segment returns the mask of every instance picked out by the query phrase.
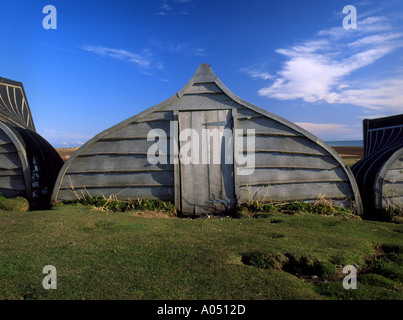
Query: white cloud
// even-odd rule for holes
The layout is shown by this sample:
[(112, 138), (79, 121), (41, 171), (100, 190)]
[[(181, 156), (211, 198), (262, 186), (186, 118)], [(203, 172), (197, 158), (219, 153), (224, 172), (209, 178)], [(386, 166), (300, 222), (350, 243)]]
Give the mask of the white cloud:
[(265, 80), (272, 79), (273, 77), (270, 73), (263, 71), (260, 70), (253, 67), (248, 67), (250, 68), (243, 67), (245, 68), (240, 68), (239, 71), (246, 73), (252, 78), (255, 79), (260, 79)]
[(297, 122), (296, 124), (301, 127), (315, 135), (324, 135), (329, 134), (336, 135), (349, 133), (353, 132), (351, 131), (353, 130), (346, 125), (342, 124), (318, 123), (315, 123)]
[(159, 11), (155, 14), (163, 16), (170, 15), (186, 15), (190, 14), (190, 9), (194, 7), (195, 6), (191, 4), (193, 0), (162, 0), (162, 1), (159, 7)]
[(356, 126), (352, 125), (328, 123), (316, 123), (300, 122), (295, 123), (314, 135), (319, 137), (323, 140), (339, 140), (343, 137), (342, 139), (351, 140), (358, 140), (362, 139), (362, 129), (361, 124)]
[(349, 76), (353, 73), (370, 65), (394, 51), (403, 47), (403, 33), (395, 32), (385, 17), (368, 17), (361, 21), (356, 30), (346, 30), (341, 27), (336, 27), (326, 30), (319, 31), (314, 38), (295, 45), (289, 48), (280, 48), (275, 51), (284, 56), (286, 60), (275, 76), (267, 79), (272, 79), (272, 84), (259, 90), (259, 95), (282, 100), (301, 99), (306, 102), (313, 103), (318, 102), (352, 104), (372, 109), (385, 109), (391, 112), (402, 111), (402, 90), (403, 80), (398, 76), (371, 82), (364, 78), (359, 81), (352, 82)]
[(169, 43), (168, 47), (170, 52), (183, 54), (190, 57), (199, 56), (206, 56), (206, 49), (204, 48), (199, 48), (191, 47), (190, 44), (186, 43), (182, 43), (176, 44)]
[(102, 46), (97, 46), (88, 45), (81, 47), (83, 50), (97, 54), (104, 57), (108, 57), (119, 60), (125, 61), (133, 64), (143, 69), (150, 69), (151, 65), (150, 52), (145, 50), (143, 55), (131, 52), (121, 49), (110, 48)]
[(403, 113), (403, 79), (396, 77), (370, 83), (366, 83), (365, 87), (353, 89), (347, 89), (342, 92), (342, 94), (338, 94), (337, 101), (339, 103), (345, 103), (364, 106), (370, 109), (377, 110), (378, 112), (384, 110), (394, 113)]

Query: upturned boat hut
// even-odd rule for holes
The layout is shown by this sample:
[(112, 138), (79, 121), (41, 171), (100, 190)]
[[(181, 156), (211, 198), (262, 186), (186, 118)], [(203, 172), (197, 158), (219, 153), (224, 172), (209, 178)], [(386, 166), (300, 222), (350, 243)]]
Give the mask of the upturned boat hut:
[(31, 208), (36, 209), (47, 208), (50, 204), (51, 195), (57, 175), (63, 164), (62, 160), (53, 147), (42, 137), (36, 132), (32, 116), (24, 89), (22, 83), (0, 77), (0, 195), (4, 196), (8, 198), (19, 196), (25, 196), (30, 202)]
[(373, 119), (365, 119), (363, 122), (364, 146), (364, 158), (352, 166), (352, 171), (356, 178), (357, 183), (361, 193), (365, 215), (376, 218), (382, 215), (382, 211), (386, 209), (398, 209), (402, 210), (403, 206), (403, 114), (388, 117)]
[(293, 123), (243, 100), (231, 92), (218, 78), (208, 64), (201, 64), (192, 78), (180, 91), (168, 99), (100, 133), (79, 148), (65, 164), (59, 174), (52, 198), (53, 202), (74, 200), (78, 195), (107, 196), (113, 195), (122, 200), (142, 198), (171, 200), (182, 214), (195, 215), (218, 213), (234, 209), (237, 204), (254, 200), (265, 202), (274, 201), (314, 201), (323, 198), (349, 208), (355, 207), (361, 214), (361, 199), (353, 176), (347, 165), (335, 151), (316, 137)]

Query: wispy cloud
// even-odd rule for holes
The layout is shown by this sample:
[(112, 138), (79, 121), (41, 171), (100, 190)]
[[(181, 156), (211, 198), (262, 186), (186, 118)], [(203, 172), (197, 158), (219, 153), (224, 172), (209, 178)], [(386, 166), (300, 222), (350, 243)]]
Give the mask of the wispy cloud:
[(353, 132), (352, 131), (352, 129), (348, 127), (349, 126), (343, 124), (321, 123), (315, 123), (297, 122), (296, 124), (301, 127), (310, 132), (316, 135), (320, 135), (327, 134), (330, 132), (334, 135), (344, 134)]
[[(402, 74), (371, 81), (365, 78), (353, 80), (350, 76), (354, 73), (365, 68), (398, 49), (403, 48), (403, 33), (396, 31), (386, 17), (375, 17), (371, 16), (359, 21), (357, 30), (345, 30), (341, 26), (319, 31), (313, 38), (294, 45), (288, 48), (277, 49), (276, 52), (284, 57), (285, 61), (279, 71), (272, 76), (266, 78), (272, 80), (271, 84), (259, 90), (259, 95), (282, 100), (299, 99), (309, 103), (324, 102), (331, 104), (339, 103), (356, 105), (372, 109), (394, 112), (402, 109), (403, 94), (401, 89), (403, 85)], [(259, 78), (259, 73), (248, 72), (252, 78)]]
[(189, 44), (187, 43), (183, 43), (175, 44), (170, 43), (168, 46), (170, 52), (183, 54), (190, 57), (199, 56), (206, 56), (206, 49), (204, 48), (199, 48), (193, 47)]
[(168, 15), (186, 15), (190, 14), (190, 10), (194, 8), (193, 0), (162, 0), (161, 4), (160, 5), (156, 14), (159, 15), (163, 16)]
[(258, 68), (254, 66), (250, 67), (244, 67), (239, 69), (239, 71), (243, 72), (249, 75), (251, 78), (256, 79), (266, 80), (274, 78), (273, 77), (273, 75), (263, 70), (261, 69), (263, 68)]
[(123, 49), (109, 48), (110, 47), (100, 46), (86, 45), (81, 47), (83, 50), (94, 53), (101, 56), (115, 59), (127, 62), (141, 69), (146, 73), (150, 73), (144, 70), (149, 70), (153, 68), (160, 69), (163, 67), (162, 63), (153, 60), (150, 50), (143, 50), (143, 54), (135, 53)]
[(362, 129), (361, 125), (351, 125), (335, 123), (320, 123), (300, 122), (295, 123), (314, 135), (319, 136), (324, 140), (339, 140), (341, 136), (344, 139), (349, 139), (358, 140), (362, 139)]
[(149, 42), (150, 47), (154, 50), (163, 53), (171, 53), (184, 55), (188, 57), (200, 57), (207, 56), (207, 49), (200, 46), (197, 46), (189, 42), (183, 42), (175, 43), (171, 41), (165, 41), (158, 39), (151, 39)]

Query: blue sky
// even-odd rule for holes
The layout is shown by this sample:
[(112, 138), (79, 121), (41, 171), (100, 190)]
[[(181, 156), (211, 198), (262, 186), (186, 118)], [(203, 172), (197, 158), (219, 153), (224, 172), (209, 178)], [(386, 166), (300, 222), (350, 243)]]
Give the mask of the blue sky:
[[(209, 0), (55, 1), (16, 1), (2, 2), (0, 14), (3, 30), (0, 45), (0, 76), (23, 82), (37, 130), (43, 136), (55, 147), (79, 146), (100, 132), (168, 98), (180, 90), (194, 73), (200, 63), (208, 63), (226, 86), (242, 99), (268, 110), (302, 126), (323, 140), (354, 140), (362, 138), (362, 119), (403, 113), (403, 1), (347, 0), (317, 1)], [(53, 4), (57, 10), (57, 30), (44, 30), (42, 23), (46, 15), (42, 12), (43, 6)], [(357, 28), (346, 30), (342, 24), (346, 15), (342, 11), (345, 5), (354, 5), (357, 10)]]

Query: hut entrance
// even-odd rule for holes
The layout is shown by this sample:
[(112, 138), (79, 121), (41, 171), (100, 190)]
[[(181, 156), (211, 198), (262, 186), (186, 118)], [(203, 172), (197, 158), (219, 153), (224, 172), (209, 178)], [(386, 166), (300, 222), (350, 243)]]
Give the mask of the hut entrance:
[(221, 213), (231, 211), (235, 208), (236, 204), (234, 181), (234, 148), (233, 119), (231, 110), (210, 110), (206, 111), (182, 111), (178, 112), (179, 130), (179, 149), (181, 204), (181, 213), (195, 215)]

